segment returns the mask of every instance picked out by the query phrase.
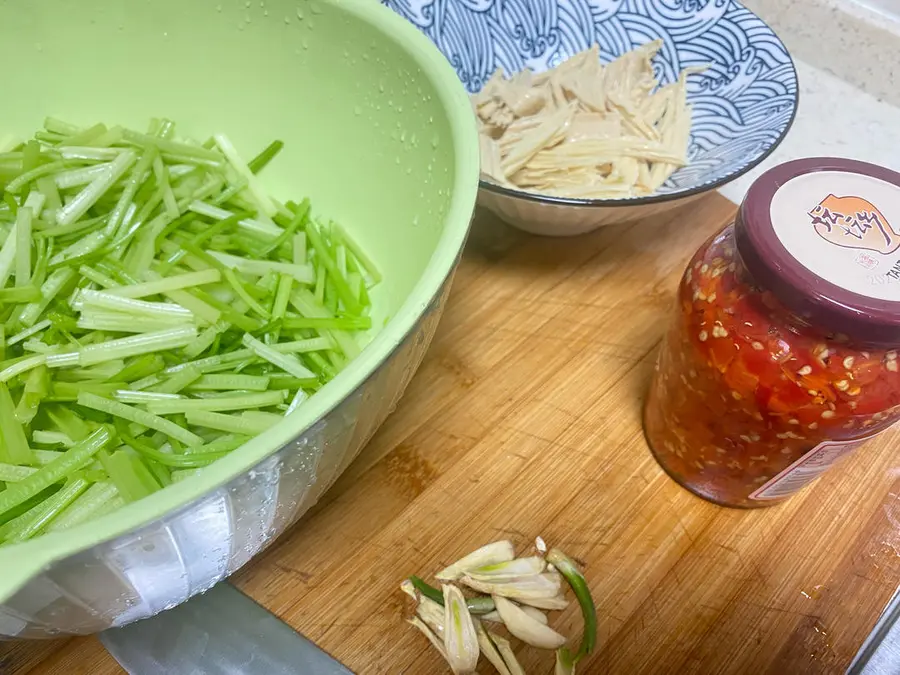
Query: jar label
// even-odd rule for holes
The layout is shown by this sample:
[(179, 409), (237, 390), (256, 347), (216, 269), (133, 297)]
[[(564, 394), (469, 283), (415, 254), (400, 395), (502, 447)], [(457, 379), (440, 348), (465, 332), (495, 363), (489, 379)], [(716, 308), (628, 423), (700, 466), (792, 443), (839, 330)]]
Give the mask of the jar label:
[(751, 494), (747, 498), (761, 501), (781, 499), (798, 491), (810, 483), (827, 470), (842, 457), (887, 429), (871, 435), (850, 441), (827, 441), (818, 445)]
[(900, 186), (863, 174), (840, 171), (817, 171), (792, 178), (776, 190), (770, 205), (770, 215), (774, 232), (791, 256), (817, 276), (849, 291), (877, 299), (900, 301)]

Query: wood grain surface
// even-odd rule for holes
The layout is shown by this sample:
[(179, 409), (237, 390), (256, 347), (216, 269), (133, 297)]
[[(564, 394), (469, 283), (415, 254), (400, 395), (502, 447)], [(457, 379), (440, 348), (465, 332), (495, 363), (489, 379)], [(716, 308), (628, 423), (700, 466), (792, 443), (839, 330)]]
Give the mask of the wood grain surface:
[[(810, 488), (783, 505), (754, 511), (724, 509), (695, 498), (664, 475), (649, 453), (640, 429), (641, 406), (658, 343), (669, 317), (677, 279), (693, 250), (733, 217), (734, 205), (715, 194), (678, 212), (630, 226), (609, 227), (580, 239), (540, 239), (521, 234), (479, 214), (433, 347), (394, 415), (313, 513), (234, 579), (239, 587), (360, 674), (448, 673), (424, 638), (403, 622), (410, 609), (396, 585), (409, 573), (428, 574), (479, 545), (504, 537), (526, 547), (538, 534), (583, 562), (599, 609), (599, 648), (579, 673), (639, 674), (646, 673), (842, 673), (900, 581), (900, 484), (894, 431), (880, 436)], [(93, 637), (60, 641), (0, 645), (0, 673), (106, 674), (122, 672)], [(527, 673), (552, 673), (552, 654), (525, 647), (518, 652)], [(553, 626), (574, 638), (581, 633), (579, 610), (574, 606), (552, 618)]]

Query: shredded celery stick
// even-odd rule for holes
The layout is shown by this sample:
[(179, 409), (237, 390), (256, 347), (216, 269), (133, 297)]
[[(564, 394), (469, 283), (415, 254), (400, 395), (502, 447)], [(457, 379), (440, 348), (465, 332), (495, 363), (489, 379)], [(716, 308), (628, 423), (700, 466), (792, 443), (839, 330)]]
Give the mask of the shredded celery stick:
[(5, 542), (12, 543), (23, 541), (32, 537), (52, 521), (67, 507), (73, 502), (87, 489), (90, 484), (86, 479), (78, 477), (72, 480), (52, 496), (30, 511), (29, 518), (5, 537)]
[(229, 328), (228, 323), (217, 323), (207, 327), (190, 343), (183, 350), (184, 356), (189, 359), (195, 358), (200, 354), (209, 349), (219, 337), (223, 333)]
[(274, 141), (255, 157), (248, 162), (247, 165), (250, 171), (255, 174), (260, 172), (263, 168), (271, 162), (274, 157), (284, 148), (284, 143), (279, 140)]
[[(180, 327), (92, 344), (83, 347), (75, 352), (78, 364), (84, 366), (98, 364), (104, 362), (157, 351), (163, 351), (186, 346), (196, 337), (196, 329), (192, 326)], [(48, 364), (52, 367), (56, 364)]]
[(298, 378), (315, 378), (314, 373), (307, 368), (295, 357), (289, 354), (284, 354), (261, 342), (248, 333), (244, 335), (242, 341), (244, 345), (260, 358), (261, 358), (284, 371)]
[(261, 210), (267, 216), (271, 217), (275, 215), (277, 210), (272, 200), (262, 187), (261, 183), (250, 168), (244, 163), (236, 149), (226, 135), (217, 133), (214, 137), (217, 145), (237, 173), (247, 181), (248, 189)]
[(29, 466), (22, 466), (4, 463), (0, 463), (0, 481), (5, 482), (17, 482), (23, 480), (33, 473), (37, 471), (37, 469)]
[(200, 370), (192, 366), (188, 365), (187, 367), (173, 374), (162, 383), (153, 386), (153, 391), (160, 393), (171, 394), (175, 394), (191, 384), (195, 381), (200, 378), (202, 374)]
[(286, 416), (290, 415), (293, 412), (306, 400), (308, 399), (308, 396), (303, 389), (298, 389), (287, 409), (284, 414)]
[(78, 295), (76, 301), (79, 311), (102, 310), (121, 313), (138, 317), (151, 317), (180, 324), (193, 322), (193, 315), (189, 310), (175, 303), (152, 302), (131, 298), (127, 298), (101, 291), (83, 290)]
[(51, 522), (47, 530), (54, 531), (66, 529), (90, 519), (93, 514), (107, 503), (117, 497), (118, 493), (117, 488), (109, 481), (100, 481), (94, 483)]
[(7, 235), (3, 245), (0, 249), (0, 287), (4, 286), (12, 273), (16, 255), (17, 237), (16, 227), (14, 226)]
[[(65, 434), (61, 432), (45, 430), (35, 430), (32, 434), (32, 438), (35, 444), (50, 445), (61, 445), (67, 448), (72, 446), (75, 442)], [(39, 462), (41, 461), (41, 454), (48, 451), (35, 451)]]
[(270, 376), (259, 376), (240, 374), (209, 374), (202, 376), (188, 388), (192, 391), (208, 391), (231, 390), (256, 391), (265, 391), (269, 388)]
[(124, 151), (110, 165), (107, 171), (97, 177), (57, 213), (57, 223), (61, 225), (71, 224), (82, 216), (105, 194), (134, 162), (136, 158), (134, 151)]
[(47, 356), (43, 354), (38, 354), (25, 358), (19, 358), (2, 370), (0, 370), (0, 382), (7, 382), (21, 374), (46, 363), (47, 361)]
[(101, 463), (120, 494), (128, 502), (136, 501), (158, 490), (160, 486), (149, 472), (146, 466), (138, 457), (125, 450), (118, 450), (112, 453), (103, 453), (99, 455)]
[(219, 134), (204, 143), (177, 137), (172, 120), (156, 119), (146, 133), (107, 124), (80, 126), (50, 117), (33, 137), (0, 150), (0, 439), (0, 545), (19, 543), (47, 532), (67, 529), (187, 479), (296, 411), (358, 354), (372, 327), (370, 290), (381, 278), (373, 262), (339, 225), (311, 217), (311, 202), (305, 198), (281, 201), (266, 191), (260, 171), (276, 163), (283, 144), (275, 140), (247, 163), (226, 136)]
[(75, 279), (76, 271), (68, 267), (55, 270), (40, 287), (41, 300), (30, 303), (24, 307), (19, 317), (19, 322), (25, 326), (32, 326), (60, 292)]
[[(251, 218), (244, 218), (242, 219), (237, 219), (237, 225), (248, 233), (263, 237), (267, 239), (278, 237), (282, 234), (283, 230), (273, 223)], [(229, 211), (216, 206), (208, 204), (199, 200), (195, 200), (188, 206), (189, 210), (217, 221), (230, 221), (235, 219), (235, 215)]]
[(101, 449), (112, 440), (112, 435), (109, 429), (102, 426), (85, 439), (68, 450), (57, 459), (41, 468), (20, 482), (8, 486), (6, 490), (0, 492), (0, 517), (8, 512), (80, 468), (86, 463)]
[[(75, 187), (80, 187), (88, 184), (98, 177), (107, 173), (111, 163), (104, 163), (91, 166), (77, 168), (58, 173), (52, 178), (57, 189), (64, 190)], [(37, 182), (47, 177), (39, 178)]]
[(273, 271), (290, 275), (300, 283), (312, 284), (315, 280), (312, 268), (307, 265), (296, 265), (288, 263), (249, 259), (214, 251), (210, 254), (226, 266), (251, 275), (262, 276), (268, 272)]
[(0, 451), (0, 457), (12, 464), (29, 465), (34, 463), (34, 455), (29, 445), (22, 425), (16, 418), (16, 410), (8, 388), (5, 384), (0, 384), (0, 436), (3, 442)]
[(181, 395), (150, 391), (117, 389), (112, 394), (115, 400), (124, 403), (139, 404), (155, 401), (184, 398)]
[(24, 385), (15, 413), (17, 421), (21, 424), (30, 424), (36, 415), (42, 400), (50, 394), (50, 382), (48, 369), (44, 366), (39, 366), (27, 374)]
[(275, 406), (284, 402), (286, 395), (285, 390), (254, 393), (237, 396), (233, 395), (196, 399), (181, 398), (183, 399), (156, 401), (148, 401), (144, 406), (152, 413), (163, 415), (199, 410), (218, 411), (244, 410), (250, 408)]
[(269, 429), (271, 424), (232, 415), (206, 411), (188, 411), (185, 416), (189, 424), (237, 434), (252, 435), (257, 435)]
[(89, 408), (157, 430), (190, 446), (200, 445), (204, 442), (202, 438), (173, 422), (141, 409), (125, 404), (98, 396), (89, 392), (84, 392), (79, 395), (77, 400), (79, 405)]
[(26, 286), (31, 278), (32, 221), (34, 213), (31, 207), (24, 206), (18, 210), (15, 228), (16, 238), (16, 260), (15, 271), (16, 287)]
[(162, 294), (172, 291), (215, 283), (221, 281), (221, 273), (215, 269), (174, 275), (164, 278), (157, 278), (143, 283), (126, 286), (118, 286), (109, 290), (108, 294), (126, 298), (141, 298), (153, 295)]
[[(44, 466), (60, 458), (63, 454), (62, 452), (36, 449), (34, 452), (35, 458), (38, 466)], [(69, 448), (75, 445), (75, 441), (71, 441), (64, 447)]]

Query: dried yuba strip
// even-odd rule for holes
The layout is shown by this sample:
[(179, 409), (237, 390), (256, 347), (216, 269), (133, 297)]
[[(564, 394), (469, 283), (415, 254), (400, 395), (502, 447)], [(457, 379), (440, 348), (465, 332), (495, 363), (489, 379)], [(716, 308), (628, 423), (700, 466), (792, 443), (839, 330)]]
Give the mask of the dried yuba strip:
[(554, 196), (590, 199), (618, 199), (652, 194), (681, 166), (687, 165), (691, 123), (691, 108), (686, 101), (687, 77), (706, 68), (689, 66), (674, 83), (659, 87), (651, 62), (664, 43), (657, 39), (632, 50), (605, 66), (600, 63), (598, 45), (574, 55), (551, 70), (536, 75), (527, 69), (507, 78), (499, 69), (472, 99), (480, 134), (483, 178), (499, 185)]

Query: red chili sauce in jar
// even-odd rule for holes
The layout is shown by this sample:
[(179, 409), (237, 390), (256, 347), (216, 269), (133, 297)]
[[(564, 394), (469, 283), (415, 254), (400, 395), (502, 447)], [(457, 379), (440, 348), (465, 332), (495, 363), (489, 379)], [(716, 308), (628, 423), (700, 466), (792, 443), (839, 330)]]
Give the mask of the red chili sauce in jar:
[(728, 506), (759, 507), (782, 501), (816, 478), (842, 456), (898, 420), (900, 408), (900, 174), (873, 165), (849, 160), (823, 158), (792, 161), (764, 173), (750, 188), (734, 222), (706, 243), (692, 258), (679, 286), (677, 316), (665, 337), (645, 408), (644, 431), (657, 460), (676, 481), (703, 498)]

